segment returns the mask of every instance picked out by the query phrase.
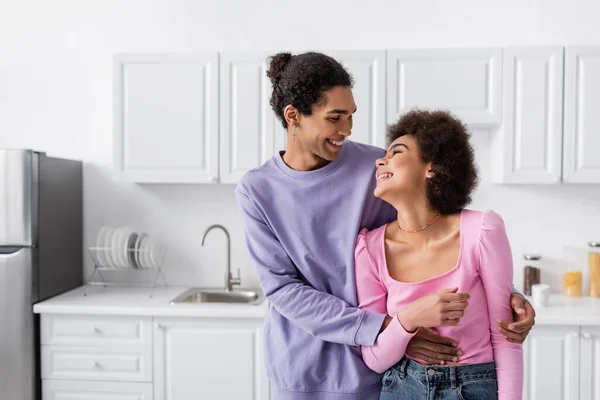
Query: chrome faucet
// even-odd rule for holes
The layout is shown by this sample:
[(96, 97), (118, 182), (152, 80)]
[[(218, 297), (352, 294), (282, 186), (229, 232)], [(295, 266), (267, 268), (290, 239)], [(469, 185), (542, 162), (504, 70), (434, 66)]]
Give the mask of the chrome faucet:
[(233, 285), (240, 285), (241, 283), (240, 271), (238, 267), (238, 273), (236, 278), (233, 277), (231, 273), (230, 257), (231, 253), (230, 246), (230, 236), (228, 232), (224, 226), (217, 224), (215, 224), (208, 227), (204, 233), (202, 241), (202, 246), (204, 246), (205, 239), (209, 231), (215, 228), (221, 229), (226, 234), (227, 240), (227, 268), (225, 276), (225, 291), (229, 292), (233, 290)]

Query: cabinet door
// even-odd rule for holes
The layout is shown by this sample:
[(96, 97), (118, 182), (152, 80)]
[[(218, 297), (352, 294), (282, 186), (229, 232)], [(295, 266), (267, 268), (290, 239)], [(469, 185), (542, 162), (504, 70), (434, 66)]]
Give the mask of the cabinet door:
[(563, 177), (565, 182), (578, 183), (600, 183), (600, 115), (598, 111), (600, 103), (600, 46), (586, 46), (574, 47), (566, 47), (565, 58), (565, 81), (564, 136), (564, 162)]
[(154, 342), (155, 349), (154, 390), (155, 400), (210, 400), (214, 399), (227, 400), (261, 400), (269, 398), (269, 388), (263, 361), (263, 346), (262, 321), (242, 320), (238, 321), (212, 320), (156, 319)]
[(326, 53), (339, 61), (347, 69), (354, 79), (353, 95), (357, 108), (357, 112), (353, 118), (353, 126), (351, 140), (362, 143), (381, 147), (385, 147), (386, 119), (385, 91), (386, 57), (385, 51), (330, 51)]
[(563, 47), (535, 47), (533, 48), (508, 48), (504, 50), (503, 87), (503, 118), (502, 125), (498, 131), (493, 133), (492, 155), (492, 175), (494, 183), (519, 183), (524, 184), (559, 183), (561, 179), (562, 163)]
[(218, 173), (218, 53), (202, 54), (123, 54), (115, 56), (114, 67), (114, 159), (115, 169), (127, 180), (142, 183), (190, 183), (217, 182)]
[(585, 326), (581, 328), (582, 332), (581, 339), (581, 360), (580, 365), (581, 387), (580, 400), (600, 400), (600, 327), (589, 327)]
[(272, 85), (266, 74), (268, 67), (268, 53), (239, 52), (241, 53), (221, 53), (220, 62), (220, 183), (236, 183), (248, 171), (261, 165), (285, 146), (286, 131), (276, 117), (269, 103), (272, 91)]
[(501, 121), (501, 105), (502, 49), (488, 48), (479, 49), (430, 49), (390, 50), (387, 54), (387, 124), (393, 124), (400, 116), (415, 107), (450, 110), (472, 127), (487, 127), (498, 126)]
[(111, 382), (83, 381), (77, 381), (57, 380), (51, 379), (42, 381), (42, 396), (43, 400), (144, 400), (153, 400), (153, 392), (151, 383)]
[(579, 400), (579, 327), (546, 325), (548, 326), (536, 326), (529, 335), (525, 348), (525, 371), (524, 400)]

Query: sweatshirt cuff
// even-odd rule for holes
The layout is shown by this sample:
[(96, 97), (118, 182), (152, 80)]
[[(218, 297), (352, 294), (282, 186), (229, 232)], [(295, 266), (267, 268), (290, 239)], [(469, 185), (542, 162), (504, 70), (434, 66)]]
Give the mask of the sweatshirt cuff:
[(354, 341), (354, 345), (373, 346), (385, 319), (386, 315), (382, 314), (375, 313), (364, 310), (363, 317), (355, 334)]

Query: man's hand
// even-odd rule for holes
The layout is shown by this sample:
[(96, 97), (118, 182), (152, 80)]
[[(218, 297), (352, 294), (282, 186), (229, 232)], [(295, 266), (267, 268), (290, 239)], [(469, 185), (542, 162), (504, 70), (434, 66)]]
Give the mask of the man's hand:
[(458, 356), (463, 354), (461, 350), (456, 348), (456, 343), (451, 339), (438, 335), (435, 331), (424, 328), (419, 328), (417, 332), (408, 343), (406, 353), (413, 357), (417, 357), (429, 363), (443, 365), (449, 362), (458, 362)]
[(513, 312), (513, 321), (505, 321), (498, 319), (495, 321), (498, 323), (497, 330), (501, 332), (509, 342), (522, 344), (535, 324), (535, 311), (529, 301), (520, 294), (512, 292), (510, 301)]

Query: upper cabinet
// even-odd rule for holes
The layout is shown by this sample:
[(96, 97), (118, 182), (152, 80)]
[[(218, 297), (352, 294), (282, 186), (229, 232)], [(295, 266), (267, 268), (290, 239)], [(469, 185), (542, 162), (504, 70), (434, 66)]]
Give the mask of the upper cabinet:
[(268, 67), (268, 53), (221, 53), (220, 60), (220, 157), (219, 182), (224, 183), (237, 183), (246, 172), (261, 165), (278, 151), (284, 148), (286, 133), (280, 122), (276, 117), (269, 103), (272, 89), (270, 80), (266, 75)]
[(385, 147), (386, 119), (385, 113), (386, 91), (386, 51), (332, 51), (326, 53), (341, 62), (354, 78), (353, 96), (357, 107), (357, 111), (353, 119), (353, 124), (351, 140), (357, 142), (381, 147)]
[(492, 127), (501, 124), (501, 108), (502, 49), (490, 48), (481, 49), (435, 49), (391, 50), (387, 52), (387, 123), (392, 124), (404, 113), (415, 107), (449, 110), (471, 127)]
[(509, 183), (556, 183), (561, 181), (562, 159), (563, 80), (563, 47), (548, 47), (532, 48), (507, 48), (504, 52), (503, 95), (503, 122), (499, 130), (492, 133), (492, 177), (494, 182)]
[(564, 150), (563, 181), (573, 183), (600, 183), (600, 46), (574, 46), (566, 48), (565, 59), (565, 93), (564, 116)]
[(193, 183), (216, 182), (218, 178), (218, 97), (218, 53), (202, 54), (122, 54), (114, 57), (114, 130), (114, 166), (126, 180), (143, 183)]
[[(600, 46), (557, 46), (459, 49), (421, 49), (366, 51), (324, 51), (344, 64), (354, 78), (353, 93), (357, 108), (351, 140), (385, 148), (386, 127), (412, 108), (442, 109), (451, 111), (472, 128), (482, 128), (491, 131), (491, 171), (493, 183), (509, 184), (600, 183), (600, 113), (594, 112), (600, 104)], [(266, 74), (270, 52), (228, 52), (199, 54), (122, 54), (115, 56), (114, 69), (115, 167), (124, 179), (141, 183), (218, 183), (235, 184), (251, 169), (258, 167), (286, 146), (287, 132), (270, 107), (272, 85)]]
[(504, 70), (503, 85), (504, 113), (500, 129), (492, 134), (492, 178), (495, 183), (524, 184), (579, 183), (600, 183), (600, 159), (598, 155), (600, 147), (600, 115), (595, 111), (600, 103), (600, 47), (558, 47), (508, 48), (504, 50)]

